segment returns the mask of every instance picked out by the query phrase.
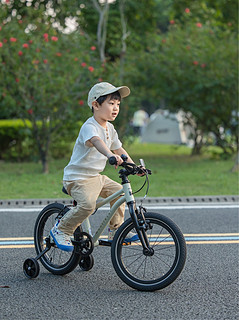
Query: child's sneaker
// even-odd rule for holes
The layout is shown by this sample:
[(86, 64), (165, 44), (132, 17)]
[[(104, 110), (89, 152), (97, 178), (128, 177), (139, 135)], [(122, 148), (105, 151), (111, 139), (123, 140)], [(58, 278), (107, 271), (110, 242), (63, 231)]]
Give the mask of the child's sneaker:
[(68, 251), (69, 252), (73, 251), (74, 247), (72, 244), (70, 236), (64, 233), (60, 230), (58, 228), (59, 221), (57, 221), (53, 228), (50, 230), (50, 234), (52, 237), (55, 243), (58, 248), (64, 251)]
[[(137, 233), (129, 232), (127, 236), (124, 241), (128, 242), (137, 241), (139, 240), (138, 234)], [(108, 232), (108, 241), (113, 241), (114, 236), (117, 230), (118, 229), (114, 230), (111, 230), (109, 227)]]

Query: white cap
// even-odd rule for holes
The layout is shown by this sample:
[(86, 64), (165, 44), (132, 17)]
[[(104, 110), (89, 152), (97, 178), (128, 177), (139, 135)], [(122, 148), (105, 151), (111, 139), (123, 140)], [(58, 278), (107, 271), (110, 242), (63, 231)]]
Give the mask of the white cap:
[(123, 98), (129, 95), (130, 93), (130, 89), (126, 86), (124, 86), (116, 87), (111, 84), (107, 82), (102, 82), (95, 84), (90, 90), (88, 96), (88, 104), (91, 109), (92, 107), (92, 102), (95, 101), (101, 96), (107, 95), (113, 93), (117, 91), (119, 91), (121, 98)]

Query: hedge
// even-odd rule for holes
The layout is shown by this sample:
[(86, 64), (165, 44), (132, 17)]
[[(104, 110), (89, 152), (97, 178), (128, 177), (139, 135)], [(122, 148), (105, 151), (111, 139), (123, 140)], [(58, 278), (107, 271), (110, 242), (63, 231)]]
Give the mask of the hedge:
[[(0, 159), (10, 161), (35, 161), (40, 159), (35, 141), (32, 135), (32, 123), (28, 120), (24, 121), (20, 119), (11, 119), (5, 120), (0, 120)], [(60, 131), (52, 135), (51, 140), (52, 142), (50, 148), (50, 157), (55, 158), (69, 157), (71, 153), (73, 145), (80, 129), (82, 122), (78, 121), (73, 124), (66, 124)]]

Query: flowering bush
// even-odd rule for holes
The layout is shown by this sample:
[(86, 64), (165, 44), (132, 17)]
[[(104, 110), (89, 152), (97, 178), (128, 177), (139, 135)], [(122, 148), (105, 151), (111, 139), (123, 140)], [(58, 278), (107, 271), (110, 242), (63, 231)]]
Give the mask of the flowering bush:
[[(237, 127), (238, 123), (237, 104), (237, 70), (236, 66), (237, 56), (237, 42), (235, 34), (227, 25), (223, 28), (211, 25), (209, 21), (205, 23), (197, 22), (196, 16), (191, 21), (189, 16), (184, 25), (176, 21), (171, 21), (168, 33), (160, 35), (148, 45), (146, 53), (137, 55), (134, 60), (128, 61), (128, 66), (135, 69), (134, 79), (129, 75), (133, 85), (143, 84), (142, 89), (138, 88), (137, 94), (141, 101), (146, 97), (145, 104), (149, 111), (149, 106), (153, 104), (154, 110), (164, 101), (165, 107), (176, 113), (180, 109), (190, 116), (190, 123), (195, 127), (195, 148), (193, 152), (200, 152), (203, 135), (213, 132), (217, 143), (224, 151), (224, 155), (233, 152), (238, 144), (238, 132)], [(191, 9), (187, 8), (184, 13), (189, 15)], [(143, 80), (147, 77), (147, 83)]]
[(38, 24), (33, 31), (26, 33), (25, 30), (29, 24), (25, 21), (15, 19), (9, 23), (2, 24), (0, 31), (0, 70), (1, 74), (0, 85), (0, 101), (2, 110), (9, 110), (17, 117), (30, 120), (32, 124), (32, 133), (36, 142), (43, 165), (44, 172), (48, 170), (47, 163), (49, 148), (54, 132), (58, 132), (65, 122), (72, 123), (83, 119), (89, 115), (90, 110), (87, 106), (86, 99), (89, 88), (97, 81), (102, 72), (102, 68), (98, 61), (91, 43), (82, 36), (78, 34), (74, 33), (70, 35), (57, 34), (55, 30), (47, 25)]
[[(233, 151), (238, 142), (238, 134), (234, 125), (233, 115), (237, 109), (236, 85), (237, 81), (237, 72), (236, 67), (237, 51), (236, 38), (229, 28), (224, 30), (199, 23), (194, 24), (189, 22), (183, 28), (179, 25), (172, 26), (165, 43), (161, 43), (157, 57), (159, 66), (158, 74), (160, 82), (158, 84), (164, 94), (168, 107), (175, 111), (180, 108), (191, 114), (195, 124), (195, 147), (197, 148), (197, 138), (202, 139), (203, 135), (212, 132), (216, 139), (216, 143), (223, 148), (225, 154)], [(230, 140), (226, 139), (226, 132), (230, 132)]]

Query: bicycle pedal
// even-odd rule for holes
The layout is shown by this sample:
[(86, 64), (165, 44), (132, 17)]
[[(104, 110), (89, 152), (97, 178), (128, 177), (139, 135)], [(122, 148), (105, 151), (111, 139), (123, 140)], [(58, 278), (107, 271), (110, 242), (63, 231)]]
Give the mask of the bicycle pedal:
[(125, 241), (121, 244), (124, 246), (131, 245), (131, 242), (125, 242)]
[(112, 245), (112, 241), (106, 240), (104, 240), (100, 239), (99, 241), (99, 245), (104, 246), (111, 246)]

